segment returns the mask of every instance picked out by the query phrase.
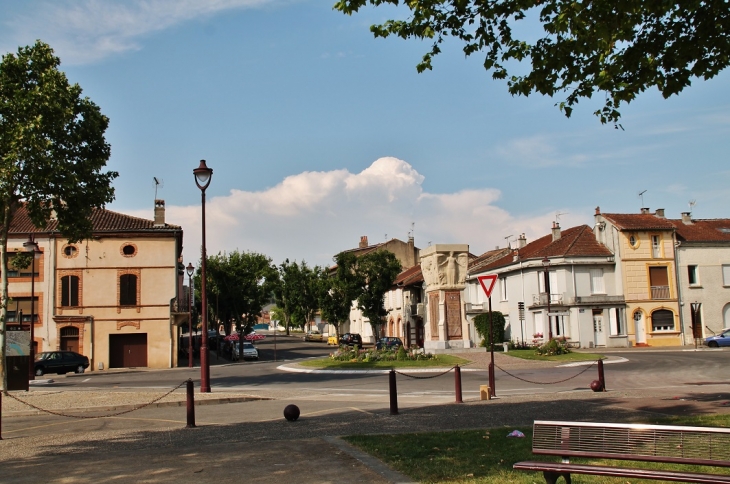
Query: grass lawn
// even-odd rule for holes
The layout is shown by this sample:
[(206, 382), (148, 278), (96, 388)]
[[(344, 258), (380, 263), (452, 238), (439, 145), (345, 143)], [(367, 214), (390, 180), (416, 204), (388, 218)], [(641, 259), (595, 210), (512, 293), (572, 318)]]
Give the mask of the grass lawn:
[(303, 361), (299, 363), (302, 366), (327, 369), (378, 369), (401, 368), (418, 368), (439, 367), (446, 368), (469, 363), (467, 360), (449, 355), (438, 355), (436, 359), (411, 361), (387, 361), (365, 362), (350, 362), (333, 360), (329, 358), (323, 358)]
[[(467, 483), (492, 484), (511, 483), (522, 484), (545, 483), (542, 474), (512, 470), (512, 464), (524, 460), (545, 460), (559, 462), (559, 458), (533, 456), (531, 450), (532, 428), (517, 428), (525, 434), (525, 438), (508, 438), (507, 434), (516, 428), (504, 428), (493, 429), (409, 434), (348, 436), (345, 440), (385, 462), (393, 468), (419, 482), (426, 483)], [(668, 464), (639, 463), (573, 459), (572, 462), (613, 464), (625, 466), (730, 474), (730, 470), (717, 467), (710, 468), (702, 466), (692, 467)], [(663, 424), (726, 427), (730, 426), (730, 415), (716, 415), (689, 418), (665, 419), (649, 422)], [(638, 484), (658, 481), (612, 478), (582, 475), (574, 475), (574, 481), (582, 483)]]
[(526, 349), (522, 350), (509, 350), (505, 355), (530, 360), (544, 361), (567, 362), (592, 360), (596, 360), (604, 358), (604, 356), (597, 354), (573, 352), (567, 354), (550, 356), (545, 356), (537, 355), (534, 349)]

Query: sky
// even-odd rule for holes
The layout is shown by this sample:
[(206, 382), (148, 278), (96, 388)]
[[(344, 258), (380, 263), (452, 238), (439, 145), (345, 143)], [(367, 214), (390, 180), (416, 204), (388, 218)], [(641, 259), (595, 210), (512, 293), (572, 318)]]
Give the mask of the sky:
[(111, 120), (105, 137), (112, 147), (108, 168), (119, 172), (112, 210), (152, 220), (155, 196), (166, 201), (166, 221), (184, 229), (184, 262), (199, 262), (201, 239), (201, 195), (191, 173), (203, 158), (214, 171), (206, 196), (206, 243), (208, 254), (238, 250), (267, 254), (276, 265), (287, 259), (328, 266), (337, 252), (357, 246), (362, 235), (372, 243), (413, 235), (419, 248), (442, 243), (467, 243), (474, 254), (505, 246), (525, 232), (528, 242), (548, 233), (554, 220), (564, 228), (591, 223), (597, 205), (605, 213), (637, 213), (642, 207), (663, 208), (671, 219), (692, 208), (694, 218), (729, 218), (730, 178), (730, 94), (727, 71), (709, 81), (697, 80), (680, 95), (664, 100), (656, 90), (649, 90), (621, 110), (623, 131), (601, 123), (592, 113), (603, 105), (600, 99), (582, 100), (568, 120), (554, 107), (559, 98), (509, 96), (505, 82), (492, 80), (479, 53), (465, 58), (458, 40), (448, 39), (430, 71), (418, 74), (415, 67), (430, 44), (412, 40), (373, 38), (368, 26), (403, 14), (392, 7), (367, 8), (350, 17), (333, 10), (334, 1), (305, 0), (63, 0), (27, 2), (0, 0), (0, 53), (5, 54), (40, 39), (49, 43), (61, 60), (61, 68)]

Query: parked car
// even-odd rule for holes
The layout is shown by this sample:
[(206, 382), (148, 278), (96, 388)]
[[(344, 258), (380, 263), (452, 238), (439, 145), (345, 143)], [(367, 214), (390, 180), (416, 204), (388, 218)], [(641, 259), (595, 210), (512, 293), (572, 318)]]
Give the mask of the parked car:
[(356, 333), (346, 333), (341, 335), (339, 339), (339, 344), (349, 346), (357, 346), (362, 348), (363, 344), (362, 343), (362, 339), (360, 335)]
[(730, 329), (727, 329), (714, 336), (709, 337), (705, 339), (705, 344), (709, 347), (730, 346)]
[[(243, 360), (258, 360), (259, 356), (258, 351), (252, 343), (248, 341), (243, 341)], [(234, 348), (235, 359), (240, 359), (239, 352), (239, 343), (235, 341)]]
[(89, 360), (86, 356), (70, 351), (50, 351), (37, 354), (35, 359), (34, 366), (36, 376), (41, 376), (47, 373), (51, 373), (64, 374), (72, 371), (76, 373), (84, 373), (85, 369), (89, 367)]
[(328, 336), (327, 344), (329, 345), (333, 345), (337, 346), (339, 343), (339, 339), (337, 335), (335, 333), (334, 335)]
[(303, 337), (304, 341), (319, 341), (319, 342), (323, 341), (323, 335), (317, 330), (311, 330), (306, 333)]
[(379, 339), (376, 343), (376, 349), (380, 350), (383, 349), (392, 349), (397, 350), (401, 346), (403, 346), (402, 340), (397, 337), (384, 337)]

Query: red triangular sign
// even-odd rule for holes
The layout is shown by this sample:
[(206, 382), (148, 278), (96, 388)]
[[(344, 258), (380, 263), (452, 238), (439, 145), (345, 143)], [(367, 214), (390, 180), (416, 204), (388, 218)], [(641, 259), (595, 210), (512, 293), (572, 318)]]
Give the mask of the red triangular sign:
[(498, 274), (490, 274), (488, 275), (478, 276), (477, 278), (479, 282), (487, 297), (491, 297), (491, 293), (498, 278)]

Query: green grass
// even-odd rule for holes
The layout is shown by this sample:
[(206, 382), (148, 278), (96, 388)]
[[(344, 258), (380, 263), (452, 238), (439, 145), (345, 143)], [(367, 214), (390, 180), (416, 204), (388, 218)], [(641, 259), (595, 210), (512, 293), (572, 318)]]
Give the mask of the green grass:
[(520, 350), (514, 349), (516, 350), (509, 350), (505, 355), (528, 360), (566, 362), (579, 361), (596, 360), (604, 358), (604, 356), (597, 354), (573, 352), (561, 355), (545, 356), (537, 355), (534, 349), (528, 349)]
[(299, 365), (310, 367), (332, 369), (378, 369), (401, 368), (417, 368), (440, 367), (447, 368), (457, 365), (464, 365), (470, 362), (464, 359), (449, 355), (438, 355), (436, 359), (409, 361), (387, 361), (365, 362), (349, 362), (334, 360), (325, 358), (301, 361)]
[[(344, 437), (347, 441), (383, 461), (393, 468), (419, 482), (426, 483), (471, 484), (500, 484), (504, 483), (531, 484), (545, 482), (541, 474), (513, 470), (512, 465), (516, 462), (526, 460), (545, 460), (558, 462), (559, 459), (531, 455), (532, 428), (516, 428), (525, 434), (525, 438), (509, 438), (505, 436), (515, 427), (495, 429), (387, 435), (365, 435)], [(573, 462), (652, 468), (670, 470), (730, 474), (730, 469), (714, 467), (599, 460), (574, 459)], [(730, 415), (715, 415), (713, 416), (689, 417), (656, 420), (648, 423), (701, 426), (730, 427)], [(633, 484), (655, 482), (659, 481), (612, 478), (582, 475), (574, 475), (574, 482), (591, 484)]]

